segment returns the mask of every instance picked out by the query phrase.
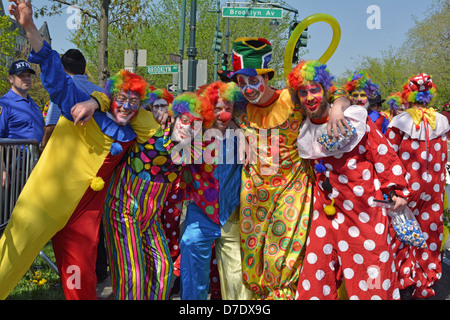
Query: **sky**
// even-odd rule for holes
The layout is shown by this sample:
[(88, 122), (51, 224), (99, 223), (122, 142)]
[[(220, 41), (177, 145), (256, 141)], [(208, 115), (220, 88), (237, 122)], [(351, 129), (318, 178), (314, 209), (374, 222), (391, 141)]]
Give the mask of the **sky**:
[[(399, 48), (404, 41), (407, 32), (414, 24), (413, 16), (419, 19), (425, 14), (432, 4), (434, 0), (312, 0), (308, 1), (298, 0), (287, 0), (288, 7), (295, 8), (298, 12), (299, 21), (313, 14), (324, 13), (333, 16), (339, 23), (341, 30), (341, 38), (337, 50), (327, 63), (329, 69), (336, 77), (347, 76), (346, 70), (354, 70), (355, 63), (363, 56), (379, 57), (382, 51), (391, 48)], [(74, 12), (69, 10), (64, 10), (60, 16), (56, 16), (34, 19), (38, 28), (46, 21), (49, 26), (50, 34), (52, 38), (52, 47), (59, 52), (63, 52), (75, 46), (69, 41), (70, 35), (70, 29), (74, 21)], [(332, 29), (325, 22), (320, 22), (310, 25), (307, 32), (310, 36), (307, 48), (310, 52), (300, 58), (304, 59), (319, 59), (326, 50), (332, 38)], [(33, 6), (38, 8), (50, 2), (47, 0), (32, 0)], [(2, 0), (6, 12), (10, 3), (6, 0)], [(225, 5), (226, 0), (221, 0), (221, 6)], [(269, 0), (274, 4), (277, 0)], [(289, 16), (293, 18), (293, 12)]]

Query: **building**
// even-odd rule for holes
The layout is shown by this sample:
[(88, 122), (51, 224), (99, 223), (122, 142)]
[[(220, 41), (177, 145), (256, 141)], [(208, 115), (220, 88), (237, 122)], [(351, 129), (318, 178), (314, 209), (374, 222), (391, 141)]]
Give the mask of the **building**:
[[(14, 57), (6, 57), (6, 66), (9, 66), (13, 60), (21, 58), (26, 59), (28, 55), (31, 50), (31, 46), (25, 31), (21, 25), (13, 18), (8, 15), (10, 14), (6, 12), (3, 4), (3, 0), (0, 0), (0, 16), (8, 16), (11, 22), (10, 31), (14, 31), (15, 29), (19, 29), (19, 33), (16, 39), (16, 49), (15, 47)], [(43, 22), (45, 23), (40, 27), (39, 31), (43, 36), (46, 41), (51, 45), (51, 39), (49, 30), (47, 22)]]

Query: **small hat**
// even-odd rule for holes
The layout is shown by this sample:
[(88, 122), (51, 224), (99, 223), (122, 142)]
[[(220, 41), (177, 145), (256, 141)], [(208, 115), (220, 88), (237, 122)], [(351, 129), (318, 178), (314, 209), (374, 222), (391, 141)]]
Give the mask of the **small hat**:
[(239, 74), (249, 76), (253, 76), (265, 74), (269, 74), (269, 80), (273, 78), (275, 71), (274, 69), (269, 69), (268, 66), (272, 56), (272, 50), (270, 42), (263, 38), (252, 38), (245, 37), (236, 39), (233, 44), (232, 51), (233, 60), (232, 62), (233, 72), (229, 76), (233, 81), (237, 81), (235, 77)]
[(433, 86), (433, 82), (431, 78), (428, 74), (421, 73), (421, 74), (415, 76), (410, 78), (408, 82), (407, 86), (410, 91), (424, 92), (430, 90)]
[(29, 71), (33, 74), (35, 74), (37, 73), (33, 70), (28, 62), (24, 60), (19, 60), (12, 63), (9, 69), (9, 75), (11, 75), (16, 74), (14, 75), (20, 74), (25, 71)]
[(368, 102), (369, 100), (369, 106), (380, 104), (386, 101), (384, 98), (383, 100), (380, 94), (378, 94), (376, 95), (372, 98), (369, 97)]

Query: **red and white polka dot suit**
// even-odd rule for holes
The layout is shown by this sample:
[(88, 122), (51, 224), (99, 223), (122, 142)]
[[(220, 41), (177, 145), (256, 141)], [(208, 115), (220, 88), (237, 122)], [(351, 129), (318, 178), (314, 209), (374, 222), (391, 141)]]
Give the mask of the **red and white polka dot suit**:
[[(328, 171), (315, 174), (314, 208), (305, 256), (297, 288), (297, 299), (338, 299), (337, 290), (344, 278), (349, 299), (399, 299), (398, 283), (391, 244), (394, 234), (384, 209), (373, 205), (373, 199), (383, 199), (382, 193), (388, 193), (392, 190), (397, 190), (398, 195), (405, 196), (409, 194), (405, 177), (405, 169), (386, 139), (369, 118), (365, 117), (359, 122), (363, 129), (361, 140), (349, 151), (340, 155), (310, 160), (313, 167), (322, 160)], [(335, 199), (336, 214), (332, 216), (325, 215), (324, 206), (331, 203), (330, 197)], [(333, 192), (324, 191), (323, 186), (327, 176), (333, 188)], [(299, 140), (299, 144), (308, 144), (308, 142)]]
[[(434, 130), (422, 121), (419, 130), (415, 125), (410, 115), (406, 112), (393, 118), (386, 132), (386, 136), (407, 170), (407, 177), (413, 193), (408, 201), (408, 205), (416, 216), (427, 242), (428, 249), (422, 249), (398, 243), (399, 247), (396, 260), (400, 276), (401, 289), (411, 286), (415, 286), (413, 297), (420, 298), (435, 296), (432, 287), (441, 276), (442, 272), (440, 249), (443, 236), (443, 201), (445, 185), (445, 166), (447, 159), (447, 152), (446, 133), (448, 129), (448, 120), (436, 112), (436, 126)], [(426, 136), (426, 127), (429, 131)]]

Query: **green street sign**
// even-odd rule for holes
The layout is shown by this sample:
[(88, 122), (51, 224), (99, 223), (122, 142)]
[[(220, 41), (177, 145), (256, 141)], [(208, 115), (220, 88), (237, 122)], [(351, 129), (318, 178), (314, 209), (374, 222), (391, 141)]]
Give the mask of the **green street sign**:
[(178, 73), (179, 71), (179, 65), (156, 65), (154, 66), (147, 66), (147, 74), (169, 74)]
[(283, 8), (262, 8), (240, 7), (222, 7), (222, 17), (232, 17), (239, 18), (237, 17), (248, 18), (269, 18), (274, 19), (272, 18), (281, 19), (283, 16)]

